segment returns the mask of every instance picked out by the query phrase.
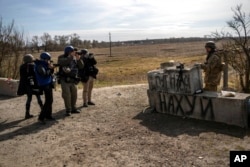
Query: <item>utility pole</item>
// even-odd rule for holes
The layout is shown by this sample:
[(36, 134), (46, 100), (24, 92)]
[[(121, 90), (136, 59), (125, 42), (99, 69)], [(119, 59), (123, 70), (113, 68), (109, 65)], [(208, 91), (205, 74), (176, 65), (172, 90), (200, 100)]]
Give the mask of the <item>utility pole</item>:
[(109, 35), (110, 47), (110, 58), (111, 56), (111, 33), (109, 31)]

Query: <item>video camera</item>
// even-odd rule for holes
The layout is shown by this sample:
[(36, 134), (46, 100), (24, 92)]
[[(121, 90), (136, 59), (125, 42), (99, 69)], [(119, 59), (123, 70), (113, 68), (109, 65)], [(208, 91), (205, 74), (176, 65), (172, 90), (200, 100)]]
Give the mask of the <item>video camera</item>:
[(50, 64), (53, 64), (54, 67), (59, 67), (59, 64), (55, 64), (53, 60), (50, 60)]
[(75, 52), (79, 55), (83, 54), (79, 51)]
[(178, 69), (183, 70), (184, 68), (184, 64), (183, 63), (179, 63), (181, 64), (175, 67)]
[(53, 63), (54, 68), (55, 67), (59, 67), (60, 65), (59, 64), (55, 64)]

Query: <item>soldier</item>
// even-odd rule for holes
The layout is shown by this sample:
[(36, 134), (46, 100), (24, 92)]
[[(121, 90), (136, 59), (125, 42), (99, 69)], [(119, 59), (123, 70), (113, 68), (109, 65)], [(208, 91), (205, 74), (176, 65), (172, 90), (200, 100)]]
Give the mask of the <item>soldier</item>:
[(221, 61), (221, 58), (217, 55), (216, 50), (216, 46), (214, 42), (212, 41), (208, 41), (205, 45), (205, 47), (207, 54), (206, 60), (204, 64), (201, 64), (201, 68), (204, 70), (205, 74), (204, 80), (205, 84), (204, 90), (211, 91), (217, 91), (217, 87), (220, 83), (220, 81), (222, 73), (223, 65)]
[(80, 58), (79, 54), (75, 54), (75, 49), (71, 46), (67, 46), (64, 50), (64, 54), (59, 56), (58, 58), (59, 70), (59, 74), (62, 91), (62, 97), (63, 97), (66, 110), (66, 116), (70, 116), (72, 112), (73, 113), (80, 113), (80, 110), (76, 109), (77, 93), (77, 84), (78, 84), (80, 80), (78, 76), (78, 70), (83, 68), (84, 64)]

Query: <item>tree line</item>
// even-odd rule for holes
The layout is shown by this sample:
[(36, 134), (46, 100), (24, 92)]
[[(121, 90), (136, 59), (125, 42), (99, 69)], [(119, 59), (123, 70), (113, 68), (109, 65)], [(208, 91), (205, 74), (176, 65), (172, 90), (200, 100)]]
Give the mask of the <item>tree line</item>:
[(35, 51), (40, 52), (40, 50), (49, 51), (59, 51), (63, 50), (66, 45), (72, 45), (76, 47), (83, 48), (89, 48), (102, 47), (106, 47), (109, 45), (105, 42), (99, 42), (96, 40), (91, 41), (89, 40), (81, 40), (79, 35), (75, 33), (68, 35), (56, 35), (53, 37), (48, 33), (45, 32), (42, 36), (33, 36), (30, 42), (27, 43), (26, 47), (32, 51), (32, 52)]

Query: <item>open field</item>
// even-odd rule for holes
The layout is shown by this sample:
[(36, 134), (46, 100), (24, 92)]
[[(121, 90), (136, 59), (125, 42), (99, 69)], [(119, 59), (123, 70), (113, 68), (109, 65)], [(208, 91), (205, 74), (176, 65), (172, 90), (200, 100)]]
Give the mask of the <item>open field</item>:
[(171, 44), (143, 45), (131, 46), (113, 47), (111, 57), (110, 54), (109, 48), (101, 49), (90, 49), (90, 51), (96, 54), (96, 58), (98, 62), (98, 67), (100, 71), (96, 84), (105, 85), (130, 84), (141, 83), (145, 83), (148, 81), (146, 76), (148, 71), (153, 70), (159, 68), (161, 63), (166, 62), (170, 60), (174, 60), (176, 62), (180, 62), (184, 63), (189, 64), (196, 62), (204, 61), (204, 48), (198, 41), (193, 43), (179, 43)]
[[(185, 65), (192, 65), (197, 62), (204, 62), (205, 56), (204, 42), (195, 42), (160, 44), (141, 45), (127, 46), (112, 47), (110, 57), (110, 48), (97, 48), (89, 49), (89, 51), (94, 53), (95, 57), (98, 62), (97, 67), (99, 68), (99, 72), (98, 77), (95, 83), (95, 86), (98, 87), (129, 84), (147, 83), (147, 73), (148, 71), (156, 69), (160, 67), (160, 64), (168, 61), (173, 60), (177, 62), (185, 63)], [(56, 62), (58, 55), (62, 54), (62, 52), (51, 52), (54, 61)], [(34, 53), (34, 57), (38, 57), (38, 53)]]
[[(206, 57), (204, 45), (207, 41), (200, 41), (196, 42), (182, 42), (159, 44), (139, 44), (135, 45), (123, 46), (116, 46), (112, 47), (110, 55), (110, 48), (97, 48), (87, 49), (91, 52), (95, 54), (95, 57), (98, 62), (97, 67), (99, 68), (99, 72), (98, 77), (95, 83), (95, 87), (101, 87), (117, 85), (144, 83), (147, 83), (147, 72), (160, 68), (160, 64), (172, 60), (176, 62), (176, 64), (183, 63), (187, 66), (192, 66), (196, 63), (203, 63)], [(239, 90), (239, 84), (236, 80), (236, 73), (231, 69), (229, 76), (229, 86), (235, 90)], [(63, 51), (59, 51), (55, 52), (49, 52), (52, 56), (52, 60), (56, 63), (59, 55), (63, 54)], [(32, 53), (35, 58), (39, 58), (40, 53), (34, 52)], [(11, 70), (6, 73), (6, 77), (11, 76)], [(12, 65), (9, 63), (6, 67), (6, 69), (11, 69), (7, 67)], [(217, 45), (220, 49), (220, 44), (217, 43)], [(18, 78), (18, 76), (14, 77), (13, 78)], [(222, 88), (222, 82), (221, 85)]]
[[(89, 49), (89, 51), (94, 53), (95, 57), (98, 62), (97, 67), (99, 68), (99, 72), (98, 77), (95, 83), (95, 87), (100, 87), (118, 85), (130, 84), (147, 83), (147, 72), (156, 69), (160, 68), (160, 64), (168, 61), (173, 60), (177, 63), (185, 63), (185, 66), (192, 66), (196, 63), (203, 63), (206, 57), (206, 53), (204, 47), (205, 41), (201, 41), (197, 42), (182, 42), (178, 43), (156, 44), (138, 45), (130, 46), (126, 46), (112, 47), (110, 57), (110, 48), (99, 48)], [(238, 84), (235, 80), (236, 75), (231, 69), (229, 81), (229, 86), (235, 89), (238, 89)], [(56, 61), (58, 55), (62, 54), (62, 52), (52, 52), (53, 59)], [(216, 44), (219, 46), (221, 44)], [(221, 86), (222, 88), (222, 81)]]

